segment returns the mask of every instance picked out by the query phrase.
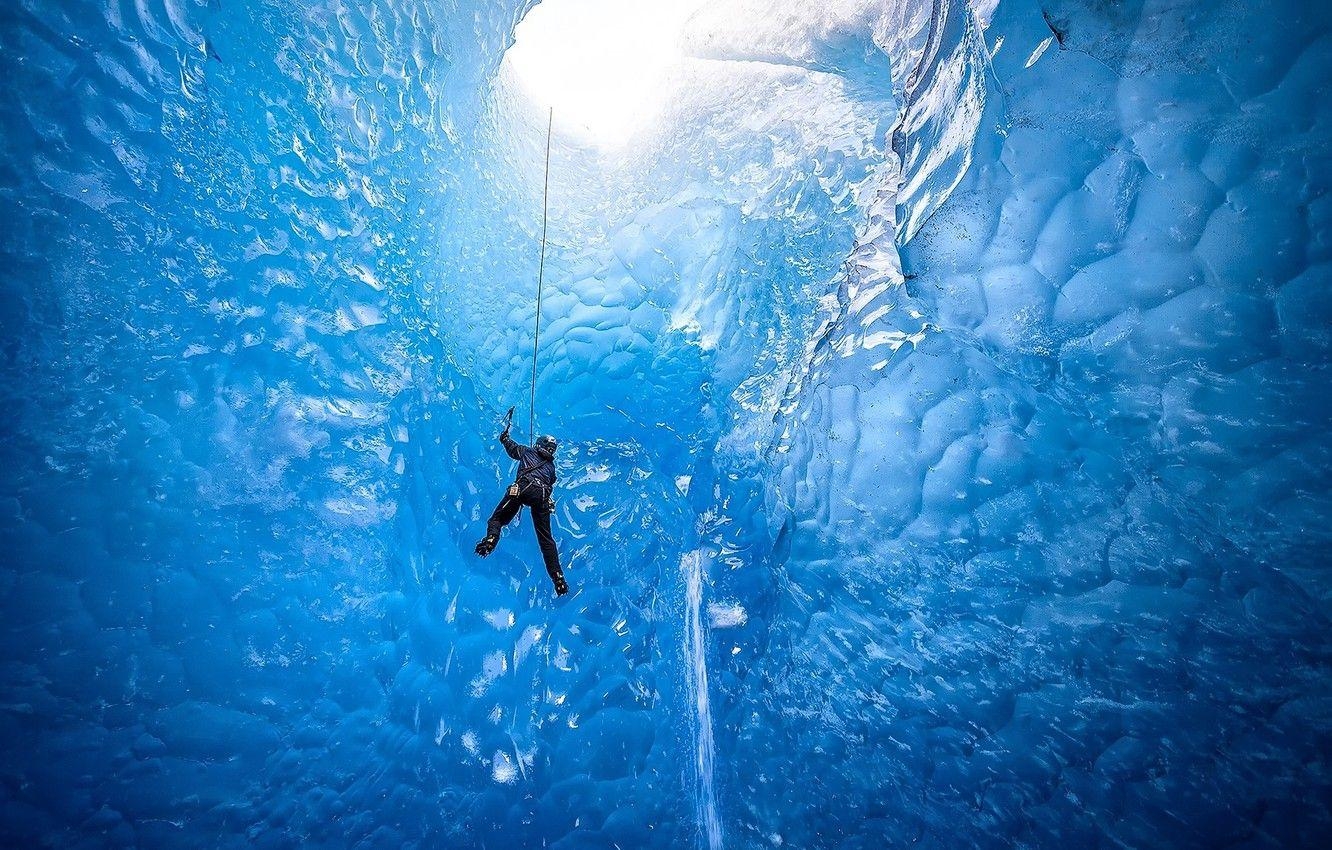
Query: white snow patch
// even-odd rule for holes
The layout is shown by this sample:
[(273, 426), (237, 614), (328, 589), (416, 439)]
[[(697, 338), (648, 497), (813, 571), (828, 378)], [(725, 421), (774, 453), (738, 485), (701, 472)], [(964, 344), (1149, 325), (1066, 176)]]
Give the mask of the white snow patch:
[(741, 604), (733, 602), (727, 603), (714, 603), (708, 603), (707, 611), (711, 628), (717, 629), (734, 627), (744, 625), (747, 621), (747, 613)]
[(495, 782), (506, 785), (514, 783), (517, 778), (517, 770), (513, 761), (507, 753), (501, 750), (497, 750), (492, 761), (492, 777)]

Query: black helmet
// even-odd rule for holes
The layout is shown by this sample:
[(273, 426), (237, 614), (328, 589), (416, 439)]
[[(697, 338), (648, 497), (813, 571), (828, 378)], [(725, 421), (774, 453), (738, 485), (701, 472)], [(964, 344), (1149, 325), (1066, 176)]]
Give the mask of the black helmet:
[(553, 458), (558, 445), (557, 439), (550, 435), (542, 435), (536, 441), (534, 447), (537, 450)]

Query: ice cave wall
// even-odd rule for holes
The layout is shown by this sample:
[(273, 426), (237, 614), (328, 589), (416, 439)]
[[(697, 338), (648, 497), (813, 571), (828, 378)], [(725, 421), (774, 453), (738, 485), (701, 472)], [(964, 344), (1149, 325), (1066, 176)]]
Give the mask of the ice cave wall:
[[(23, 4), (2, 11), (5, 76), (4, 400), (9, 415), (4, 444), (4, 840), (14, 846), (398, 846), (469, 826), (476, 794), (416, 781), (445, 756), (435, 727), (416, 733), (419, 702), (435, 699), (404, 664), (423, 613), (421, 542), (409, 496), (416, 422), (446, 422), (444, 441), (475, 432), (475, 399), (448, 363), (423, 293), (450, 168), (483, 106), (481, 92), (524, 9), (518, 6), (242, 4)], [(449, 745), (467, 756), (457, 728)]]
[(778, 548), (770, 563), (784, 590), (770, 605), (756, 665), (723, 679), (726, 711), (717, 746), (730, 754), (723, 803), (736, 832), (802, 846), (871, 846), (896, 842), (941, 846), (1312, 846), (1328, 821), (1327, 728), (1327, 371), (1328, 18), (1312, 4), (1003, 3), (986, 29), (985, 112), (961, 183), (923, 224), (916, 205), (940, 182), (896, 199), (901, 274), (885, 231), (852, 252), (834, 312), (780, 427), (767, 498)]
[(467, 553), (506, 473), (491, 441), (496, 415), (526, 389), (542, 119), (505, 86), (501, 57), (529, 4), (24, 3), (0, 10), (5, 123), (0, 192), (9, 228), (3, 240), (3, 580), (1, 830), (10, 844), (91, 847), (1134, 846), (1311, 845), (1327, 827), (1327, 403), (1327, 13), (1313, 3), (975, 3), (715, 4), (687, 33), (698, 82), (665, 116), (677, 131), (615, 161), (557, 144), (540, 424), (566, 438), (558, 524), (578, 596), (554, 606), (525, 529), (481, 567)]

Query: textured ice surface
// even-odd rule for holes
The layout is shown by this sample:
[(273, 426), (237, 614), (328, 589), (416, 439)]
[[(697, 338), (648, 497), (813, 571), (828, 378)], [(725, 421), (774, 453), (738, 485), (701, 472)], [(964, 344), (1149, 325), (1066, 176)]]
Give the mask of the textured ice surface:
[(1332, 303), (1329, 287), (1329, 11), (1314, 2), (717, 2), (690, 20), (660, 127), (613, 154), (557, 138), (537, 417), (563, 440), (557, 530), (575, 595), (555, 602), (529, 529), (516, 526), (487, 562), (469, 553), (509, 471), (492, 440), (499, 411), (527, 397), (545, 110), (524, 100), (503, 57), (530, 3), (15, 2), (1, 8), (0, 395), (7, 416), (0, 457), (0, 837), (7, 846), (112, 847), (1123, 847), (1316, 846), (1332, 826), (1329, 533)]

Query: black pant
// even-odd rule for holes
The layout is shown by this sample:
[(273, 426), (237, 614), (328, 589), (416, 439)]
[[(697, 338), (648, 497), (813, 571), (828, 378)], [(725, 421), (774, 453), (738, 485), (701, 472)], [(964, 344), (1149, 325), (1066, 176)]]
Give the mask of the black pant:
[(506, 494), (496, 507), (487, 524), (487, 535), (498, 538), (502, 528), (511, 522), (524, 505), (530, 509), (532, 522), (547, 571), (552, 580), (563, 577), (556, 546), (551, 531), (551, 511), (545, 488), (538, 484), (531, 484), (516, 497)]

